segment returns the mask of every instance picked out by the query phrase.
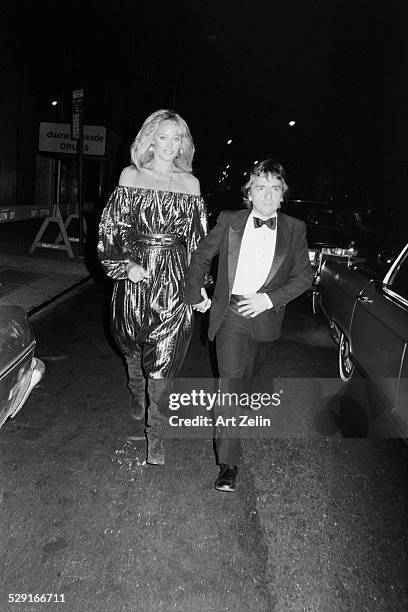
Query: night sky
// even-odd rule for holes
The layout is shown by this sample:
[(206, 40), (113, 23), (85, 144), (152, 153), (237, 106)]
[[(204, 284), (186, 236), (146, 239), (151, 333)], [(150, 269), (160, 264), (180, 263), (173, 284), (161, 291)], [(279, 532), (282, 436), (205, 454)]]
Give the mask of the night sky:
[[(173, 108), (188, 121), (196, 144), (195, 171), (208, 190), (213, 189), (226, 163), (232, 164), (231, 180), (239, 182), (248, 163), (271, 154), (285, 164), (295, 196), (315, 196), (324, 183), (334, 195), (348, 193), (361, 198), (399, 199), (406, 195), (407, 157), (405, 150), (407, 94), (407, 35), (402, 3), (371, 0), (205, 0), (140, 2), (136, 0), (50, 1), (24, 2), (8, 9), (8, 34), (18, 39), (20, 52), (35, 72), (42, 120), (49, 120), (46, 109), (50, 97), (64, 91), (67, 99), (73, 87), (85, 87), (86, 123), (110, 125), (119, 135), (123, 144), (118, 165), (128, 164), (127, 148), (147, 114), (159, 108)], [(63, 114), (67, 121), (70, 107), (66, 102)], [(287, 124), (291, 119), (297, 121), (293, 129)]]

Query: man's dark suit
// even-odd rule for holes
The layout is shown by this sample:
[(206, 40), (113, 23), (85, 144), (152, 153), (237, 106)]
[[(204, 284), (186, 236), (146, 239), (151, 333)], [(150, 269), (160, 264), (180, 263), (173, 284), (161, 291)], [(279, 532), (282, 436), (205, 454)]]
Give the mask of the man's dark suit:
[[(313, 274), (308, 255), (305, 224), (299, 220), (277, 212), (277, 230), (275, 252), (271, 268), (262, 287), (258, 289), (258, 293), (267, 293), (272, 303), (272, 308), (262, 312), (244, 323), (250, 326), (250, 335), (255, 341), (270, 342), (279, 338), (284, 316), (286, 304), (310, 288)], [(227, 315), (230, 317), (230, 302), (243, 235), (250, 210), (226, 211), (220, 213), (216, 225), (203, 240), (192, 255), (185, 291), (185, 301), (190, 304), (199, 304), (202, 300), (201, 287), (203, 287), (205, 274), (209, 272), (211, 263), (214, 257), (219, 254), (217, 279), (210, 312), (209, 335), (210, 341), (214, 338)], [(217, 350), (219, 363), (220, 355), (217, 336)], [(219, 364), (220, 374), (224, 376), (220, 362)], [(235, 315), (238, 323), (241, 318)], [(219, 463), (231, 463), (225, 460)]]
[[(313, 275), (309, 260), (306, 239), (305, 224), (301, 221), (278, 212), (276, 247), (272, 266), (267, 278), (258, 292), (267, 292), (274, 307), (263, 312), (252, 320), (252, 334), (254, 338), (263, 341), (271, 341), (277, 339), (280, 335), (286, 304), (310, 288)], [(232, 291), (243, 233), (250, 211), (251, 210), (225, 211), (220, 213), (216, 225), (200, 244), (192, 256), (185, 292), (186, 303), (193, 304), (201, 302), (202, 298), (200, 291), (204, 281), (204, 275), (209, 272), (212, 259), (219, 253), (217, 280), (210, 312), (209, 339), (213, 339), (227, 311)]]

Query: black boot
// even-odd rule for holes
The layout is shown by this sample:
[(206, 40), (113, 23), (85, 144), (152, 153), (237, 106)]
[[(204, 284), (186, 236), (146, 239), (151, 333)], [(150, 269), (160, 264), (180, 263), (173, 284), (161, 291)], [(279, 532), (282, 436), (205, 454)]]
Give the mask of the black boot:
[(147, 455), (146, 462), (152, 465), (164, 465), (164, 453), (163, 440), (162, 438), (150, 433), (147, 433)]
[(146, 408), (146, 401), (144, 397), (140, 397), (132, 395), (130, 407), (131, 416), (136, 420), (141, 420), (145, 418)]
[(148, 402), (146, 435), (147, 441), (147, 457), (146, 462), (155, 465), (164, 465), (164, 456), (163, 439), (167, 422), (166, 415), (160, 411), (160, 402), (168, 399), (164, 392), (168, 390), (169, 382), (167, 379), (156, 379), (148, 378), (147, 382), (149, 403)]
[(134, 357), (126, 357), (126, 361), (128, 370), (128, 386), (132, 396), (130, 407), (131, 415), (135, 420), (141, 420), (145, 418), (146, 408), (146, 381), (142, 369), (140, 356), (136, 356)]

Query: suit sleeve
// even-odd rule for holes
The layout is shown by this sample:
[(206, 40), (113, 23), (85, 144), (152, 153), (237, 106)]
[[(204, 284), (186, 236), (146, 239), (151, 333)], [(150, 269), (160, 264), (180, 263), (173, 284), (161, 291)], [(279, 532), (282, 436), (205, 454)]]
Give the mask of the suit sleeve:
[(306, 225), (302, 223), (294, 238), (293, 251), (293, 264), (289, 274), (287, 280), (279, 286), (273, 288), (266, 292), (272, 302), (274, 311), (277, 311), (288, 303), (293, 300), (306, 291), (311, 287), (313, 279), (313, 270), (310, 263), (308, 252), (308, 246), (306, 240)]
[(190, 265), (188, 271), (185, 292), (185, 302), (188, 304), (196, 304), (202, 301), (201, 289), (204, 285), (204, 276), (209, 273), (212, 260), (219, 252), (222, 240), (226, 228), (225, 215), (222, 211), (218, 217), (216, 225), (200, 243), (197, 249), (192, 253)]

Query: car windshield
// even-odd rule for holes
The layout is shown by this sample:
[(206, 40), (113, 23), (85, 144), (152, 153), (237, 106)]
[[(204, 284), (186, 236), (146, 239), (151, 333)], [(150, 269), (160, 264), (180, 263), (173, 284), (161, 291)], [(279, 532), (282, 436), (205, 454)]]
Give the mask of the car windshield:
[(358, 218), (353, 212), (337, 210), (331, 207), (325, 206), (321, 204), (313, 204), (305, 202), (288, 201), (284, 207), (283, 212), (302, 220), (309, 226), (317, 226), (331, 228), (339, 228), (344, 227), (353, 228), (358, 227)]

